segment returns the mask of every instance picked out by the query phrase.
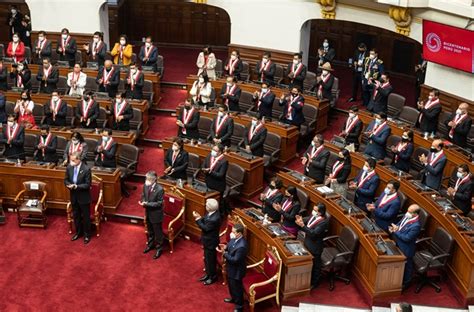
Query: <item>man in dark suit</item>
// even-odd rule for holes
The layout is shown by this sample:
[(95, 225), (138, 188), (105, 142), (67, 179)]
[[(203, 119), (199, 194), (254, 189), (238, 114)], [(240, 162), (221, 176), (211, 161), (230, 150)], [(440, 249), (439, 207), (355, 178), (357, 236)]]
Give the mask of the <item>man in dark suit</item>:
[(321, 257), (324, 245), (323, 240), (326, 236), (329, 229), (329, 221), (326, 215), (326, 206), (322, 202), (314, 206), (310, 217), (303, 218), (299, 215), (296, 216), (296, 223), (301, 229), (305, 233), (304, 244), (313, 257), (313, 265), (311, 275), (311, 288), (317, 287), (320, 281), (322, 263), (321, 262)]
[(163, 213), (163, 203), (164, 191), (161, 185), (157, 181), (157, 174), (153, 171), (146, 172), (146, 178), (141, 197), (141, 199), (138, 203), (145, 209), (145, 214), (148, 237), (147, 246), (143, 252), (143, 253), (147, 253), (156, 248), (157, 250), (152, 259), (157, 259), (161, 256), (163, 240), (164, 238), (162, 229)]
[(401, 140), (396, 146), (391, 146), (392, 154), (393, 152), (393, 157), (391, 165), (398, 170), (401, 170), (408, 173), (410, 168), (410, 163), (412, 155), (414, 151), (413, 136), (414, 136), (413, 131), (407, 130), (403, 132)]
[(113, 66), (111, 59), (104, 62), (104, 66), (99, 68), (97, 77), (96, 81), (99, 86), (99, 92), (107, 92), (111, 98), (114, 98), (118, 91), (118, 87), (120, 82), (120, 71)]
[(300, 53), (295, 53), (293, 57), (293, 59), (292, 63), (289, 63), (287, 68), (286, 75), (290, 81), (289, 85), (290, 89), (291, 89), (295, 87), (300, 90), (303, 90), (303, 83), (307, 73), (307, 69), (306, 67), (302, 62), (302, 54)]
[(57, 85), (59, 78), (59, 73), (57, 69), (51, 64), (49, 58), (44, 58), (42, 64), (44, 65), (40, 67), (36, 79), (39, 81), (40, 87), (39, 93), (45, 93), (50, 94), (57, 89)]
[(376, 160), (372, 158), (368, 158), (365, 163), (363, 169), (359, 173), (355, 179), (349, 183), (349, 188), (355, 191), (355, 197), (354, 202), (357, 206), (367, 212), (367, 207), (366, 205), (374, 202), (375, 193), (379, 185), (380, 180), (378, 175), (375, 173)]
[(60, 61), (68, 61), (71, 68), (75, 65), (75, 60), (76, 56), (77, 48), (76, 40), (70, 36), (69, 31), (66, 27), (61, 30), (61, 37), (58, 39), (56, 51), (59, 56)]
[(76, 112), (76, 119), (80, 122), (80, 127), (85, 128), (89, 128), (93, 129), (97, 128), (97, 118), (99, 118), (100, 112), (100, 108), (98, 104), (93, 97), (93, 92), (87, 92), (83, 97), (82, 101), (79, 101), (77, 104), (75, 112)]
[(276, 64), (271, 61), (271, 52), (265, 52), (263, 53), (263, 55), (262, 60), (258, 61), (256, 64), (255, 69), (255, 73), (257, 76), (259, 81), (264, 82), (268, 85), (274, 86), (274, 77), (276, 69)]
[(116, 168), (116, 158), (117, 144), (113, 138), (111, 129), (104, 129), (102, 132), (102, 138), (97, 141), (97, 144), (94, 152), (95, 156), (95, 166), (110, 168)]
[(253, 95), (253, 99), (256, 105), (256, 107), (251, 109), (257, 112), (259, 116), (263, 116), (266, 118), (272, 118), (273, 103), (275, 99), (275, 94), (269, 89), (269, 85), (267, 82), (263, 82), (261, 86), (261, 91), (255, 91)]
[(358, 116), (358, 106), (352, 106), (349, 110), (349, 114), (348, 118), (345, 123), (341, 132), (339, 135), (345, 139), (345, 144), (347, 145), (354, 144), (355, 150), (357, 151), (360, 145), (359, 140), (360, 135), (362, 131), (363, 126), (362, 122)]
[(323, 64), (320, 68), (322, 71), (320, 76), (317, 76), (315, 85), (314, 87), (316, 92), (319, 99), (326, 99), (329, 101), (333, 100), (332, 89), (334, 82), (334, 77), (331, 72), (334, 70), (331, 68), (331, 64), (327, 62)]
[(468, 112), (469, 105), (466, 103), (461, 103), (455, 113), (451, 114), (451, 116), (444, 122), (449, 129), (448, 140), (457, 145), (461, 147), (465, 148), (467, 144), (467, 138), (470, 132), (472, 124), (472, 120)]
[(125, 99), (125, 93), (117, 93), (111, 107), (111, 111), (108, 112), (108, 114), (111, 114), (113, 118), (112, 128), (115, 130), (126, 131), (130, 131), (130, 121), (133, 117), (133, 108)]
[(228, 108), (229, 111), (233, 111), (240, 112), (239, 104), (239, 100), (241, 95), (241, 88), (237, 85), (237, 81), (236, 77), (232, 76), (228, 76), (226, 79), (226, 83), (222, 86), (220, 94), (224, 105)]
[(352, 58), (353, 64), (353, 72), (352, 93), (352, 97), (347, 102), (353, 102), (357, 100), (358, 89), (362, 86), (363, 73), (364, 69), (364, 61), (367, 56), (367, 51), (366, 53), (367, 48), (365, 43), (360, 43), (354, 53), (353, 60)]
[(281, 218), (280, 212), (275, 209), (274, 206), (276, 204), (280, 204), (283, 199), (283, 195), (280, 190), (283, 185), (282, 181), (277, 177), (273, 177), (270, 182), (266, 190), (260, 194), (260, 199), (262, 203), (262, 209), (263, 213), (269, 216), (273, 222), (279, 222)]
[(126, 97), (133, 99), (142, 100), (143, 96), (144, 76), (141, 70), (138, 69), (136, 63), (132, 62), (129, 66), (129, 71), (127, 75), (125, 80), (126, 92)]
[(386, 231), (388, 231), (390, 225), (396, 222), (401, 206), (401, 201), (398, 195), (398, 190), (400, 186), (399, 182), (394, 180), (390, 180), (387, 184), (383, 194), (381, 194), (375, 204), (371, 203), (366, 205), (368, 211), (372, 212), (375, 219), (376, 224), (381, 228)]
[(192, 104), (191, 99), (186, 99), (184, 105), (183, 109), (180, 113), (177, 119), (176, 123), (178, 127), (178, 136), (182, 138), (198, 140), (199, 138), (199, 130), (198, 126), (200, 118), (200, 114), (199, 110), (195, 108)]
[(141, 47), (138, 57), (140, 59), (142, 66), (149, 66), (153, 67), (153, 71), (157, 72), (157, 63), (159, 52), (158, 54), (158, 49), (157, 47), (153, 45), (152, 38), (151, 36), (147, 36), (145, 40), (145, 44)]
[(427, 186), (437, 191), (440, 188), (442, 180), (444, 168), (447, 162), (447, 158), (444, 153), (443, 149), (444, 145), (443, 141), (441, 139), (437, 139), (432, 142), (429, 155), (423, 154), (419, 156), (419, 160), (425, 168), (422, 171), (422, 183)]
[(404, 217), (396, 224), (390, 224), (389, 231), (395, 240), (397, 245), (403, 253), (407, 259), (404, 272), (403, 281), (403, 288), (406, 288), (410, 282), (413, 270), (413, 260), (416, 250), (416, 241), (421, 230), (421, 226), (419, 218), (419, 214), (421, 209), (418, 205), (412, 204), (408, 209)]
[(456, 179), (454, 183), (450, 184), (450, 186), (447, 190), (448, 195), (452, 198), (453, 204), (463, 211), (464, 215), (468, 215), (471, 211), (472, 207), (473, 183), (468, 165), (464, 164), (460, 164), (458, 168), (456, 175)]
[(193, 211), (193, 215), (199, 228), (201, 229), (201, 241), (203, 246), (204, 252), (205, 275), (198, 279), (205, 285), (211, 285), (217, 281), (216, 265), (217, 263), (217, 248), (219, 244), (220, 216), (218, 209), (219, 209), (219, 202), (215, 199), (211, 198), (206, 200), (206, 214), (203, 218), (197, 211)]
[(390, 83), (390, 78), (387, 72), (381, 75), (380, 81), (375, 79), (369, 79), (369, 84), (373, 85), (372, 90), (373, 90), (371, 96), (367, 109), (371, 112), (376, 114), (383, 113), (387, 113), (388, 109), (387, 105), (388, 97), (393, 90), (393, 88)]
[(51, 95), (51, 100), (44, 104), (43, 108), (45, 117), (45, 124), (51, 126), (62, 127), (66, 126), (67, 106), (67, 102), (61, 99), (57, 90), (54, 90)]
[(41, 125), (41, 133), (37, 136), (35, 144), (34, 159), (35, 161), (50, 162), (55, 163), (59, 160), (56, 153), (57, 145), (57, 138), (55, 134), (50, 133), (50, 129), (48, 125)]
[(245, 128), (245, 134), (243, 140), (246, 152), (256, 156), (263, 157), (264, 153), (264, 143), (266, 139), (267, 135), (267, 130), (262, 122), (260, 117), (253, 116), (252, 119), (251, 124)]
[(224, 302), (234, 304), (234, 312), (239, 312), (243, 311), (244, 298), (243, 281), (246, 271), (246, 260), (248, 249), (247, 242), (243, 236), (244, 230), (244, 226), (239, 223), (235, 223), (232, 229), (230, 236), (231, 239), (227, 245), (219, 244), (218, 251), (222, 253), (226, 261), (227, 269), (227, 278), (230, 298), (225, 298)]
[(218, 114), (213, 120), (211, 124), (210, 130), (210, 134), (211, 142), (215, 144), (221, 144), (227, 147), (231, 147), (231, 136), (233, 135), (234, 123), (233, 119), (229, 116), (227, 111), (227, 107), (221, 104), (218, 108)]
[(38, 64), (42, 64), (42, 62), (43, 58), (51, 58), (52, 46), (52, 45), (51, 41), (46, 38), (46, 32), (44, 31), (39, 31), (38, 34), (38, 39), (35, 41), (34, 46), (34, 57)]
[(11, 159), (25, 159), (24, 144), (25, 132), (24, 127), (17, 123), (17, 116), (12, 114), (8, 115), (7, 124), (3, 126), (3, 131), (0, 143), (5, 145), (4, 157)]
[(318, 134), (313, 139), (310, 146), (306, 151), (302, 159), (302, 163), (304, 167), (304, 174), (310, 177), (316, 181), (316, 183), (320, 184), (324, 183), (325, 177), (325, 173), (326, 165), (330, 155), (330, 152), (325, 148), (324, 143), (324, 139), (322, 135)]
[(107, 54), (107, 46), (103, 41), (103, 33), (98, 31), (96, 31), (93, 35), (93, 41), (90, 43), (86, 43), (83, 47), (86, 52), (87, 55), (89, 56), (88, 61), (93, 62), (97, 62), (99, 66), (103, 66), (105, 61), (105, 58)]
[(371, 79), (372, 80), (378, 80), (383, 72), (384, 74), (384, 68), (383, 61), (378, 58), (378, 53), (376, 49), (372, 48), (369, 53), (369, 55), (364, 61), (363, 69), (364, 67), (362, 82), (362, 94), (363, 106), (368, 106), (372, 92), (373, 85), (369, 83)]
[(417, 105), (420, 112), (418, 119), (418, 125), (420, 129), (426, 136), (431, 135), (433, 138), (437, 129), (439, 116), (442, 110), (442, 106), (439, 99), (439, 90), (435, 89), (432, 89), (429, 94), (428, 100), (425, 104), (423, 101), (418, 101)]
[(336, 53), (334, 48), (331, 47), (327, 38), (326, 37), (323, 41), (322, 45), (318, 50), (318, 65), (321, 66), (325, 63), (331, 63), (335, 57)]
[(300, 93), (302, 92), (296, 87), (292, 87), (290, 95), (286, 95), (282, 94), (279, 102), (279, 106), (284, 106), (283, 113), (281, 117), (281, 121), (285, 123), (297, 126), (299, 128), (303, 122), (304, 124), (305, 118), (303, 112), (304, 101), (304, 97)]
[(184, 150), (184, 143), (181, 138), (177, 137), (173, 141), (172, 147), (166, 151), (164, 160), (165, 168), (164, 173), (169, 176), (175, 179), (187, 180), (187, 170), (189, 158), (188, 152)]
[(368, 143), (363, 153), (379, 160), (384, 159), (386, 155), (386, 144), (387, 140), (391, 133), (391, 129), (387, 122), (387, 117), (385, 113), (381, 112), (381, 113), (375, 115), (375, 120), (371, 122), (368, 126), (366, 130), (366, 134), (368, 138)]
[(90, 204), (91, 200), (90, 194), (91, 178), (91, 169), (81, 162), (80, 156), (81, 156), (79, 152), (73, 152), (70, 156), (70, 161), (66, 169), (64, 184), (70, 191), (70, 201), (72, 206), (74, 222), (76, 230), (76, 234), (70, 240), (75, 241), (84, 235), (84, 244), (89, 244), (91, 237)]
[(226, 185), (226, 174), (228, 166), (228, 162), (223, 154), (224, 148), (221, 144), (217, 144), (212, 147), (211, 152), (205, 159), (201, 169), (205, 175), (205, 181), (208, 188), (220, 192), (221, 194), (225, 191)]
[(10, 10), (8, 13), (7, 20), (7, 24), (9, 27), (9, 39), (11, 40), (14, 33), (18, 33), (22, 31), (24, 28), (22, 25), (22, 23), (24, 16), (19, 10), (17, 6), (16, 5), (12, 5), (10, 6)]
[(243, 70), (243, 63), (241, 59), (240, 60), (240, 55), (239, 51), (235, 50), (234, 49), (231, 53), (230, 57), (226, 60), (224, 67), (224, 71), (225, 75), (230, 76), (235, 76), (237, 80), (238, 80), (242, 79), (240, 75)]

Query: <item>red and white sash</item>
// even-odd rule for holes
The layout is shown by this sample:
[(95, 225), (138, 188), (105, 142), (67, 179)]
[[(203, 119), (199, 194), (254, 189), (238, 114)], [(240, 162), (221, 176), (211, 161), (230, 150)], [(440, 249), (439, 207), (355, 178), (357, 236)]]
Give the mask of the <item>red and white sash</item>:
[(148, 49), (145, 45), (144, 50), (145, 54), (145, 58), (149, 59), (149, 57), (151, 54), (154, 48), (154, 47), (152, 44)]
[(73, 154), (75, 152), (81, 152), (82, 154), (83, 147), (81, 143), (79, 142), (75, 147), (74, 145), (71, 141), (70, 143), (69, 150), (69, 155)]
[[(235, 91), (237, 87), (237, 84), (235, 84), (231, 87), (230, 88), (227, 84), (226, 87), (226, 94), (233, 96)], [(227, 98), (226, 97), (225, 104), (227, 107), (228, 105), (229, 99)]]
[(371, 172), (365, 175), (365, 177), (360, 180), (357, 186), (359, 187), (357, 188), (361, 188), (366, 182), (367, 181), (375, 175), (375, 171), (371, 171)]
[[(195, 109), (193, 106), (189, 111), (185, 109), (183, 109), (182, 122), (185, 125), (187, 125), (191, 119), (194, 113)], [(184, 135), (185, 134), (187, 133), (186, 128), (182, 126), (181, 131)]]
[(63, 40), (61, 37), (61, 42), (62, 54), (65, 55), (66, 51), (65, 52), (65, 47), (70, 43), (68, 42), (72, 39), (71, 38), (69, 35), (66, 40)]
[(49, 68), (46, 71), (43, 66), (43, 74), (45, 78), (48, 78), (52, 70), (53, 66), (50, 64)]
[(285, 202), (283, 203), (282, 208), (282, 209), (284, 212), (288, 212), (292, 207), (292, 200), (291, 198), (287, 198)]
[(213, 157), (211, 156), (210, 162), (210, 166), (209, 168), (211, 172), (217, 164), (222, 158), (223, 160), (224, 155), (222, 153), (221, 155), (217, 157)]
[[(327, 83), (331, 75), (329, 72), (326, 76), (321, 75), (322, 79), (322, 81), (325, 85)], [(319, 86), (318, 93), (322, 94), (323, 89), (323, 85), (321, 83)]]
[(417, 214), (417, 216), (409, 220), (408, 219), (407, 221), (405, 217), (400, 224), (400, 225), (397, 232), (401, 231), (406, 225), (411, 224), (412, 224), (419, 221), (419, 217)]
[(332, 171), (330, 175), (331, 178), (335, 178), (342, 169), (344, 165), (344, 161), (336, 161), (333, 166), (332, 169)]
[(443, 155), (444, 157), (444, 151), (442, 151), (435, 157), (434, 158), (434, 153), (431, 153), (430, 158), (429, 165), (433, 167), (441, 158)]
[(275, 189), (268, 188), (265, 194), (265, 200), (267, 200), (274, 196), (279, 190), (275, 188)]
[[(380, 88), (376, 88), (374, 91), (373, 97), (374, 101), (379, 91), (377, 90)], [(381, 86), (382, 89), (384, 89), (391, 84), (388, 83), (390, 82), (385, 82), (387, 83), (383, 83)]]
[(17, 87), (22, 88), (24, 87), (22, 77), (19, 72), (17, 75), (17, 79), (16, 84), (17, 82)]
[(296, 102), (297, 102), (297, 101), (300, 97), (299, 95), (295, 97), (292, 96), (294, 95), (291, 95), (290, 100), (289, 106), (288, 104), (287, 114), (286, 118), (288, 119), (292, 119), (292, 111), (293, 109), (292, 104)]
[(300, 62), (297, 67), (295, 71), (295, 66), (293, 63), (291, 66), (291, 73), (294, 73), (294, 77), (296, 77), (301, 72), (303, 68), (303, 64)]
[(403, 142), (399, 142), (396, 147), (397, 153), (395, 155), (395, 161), (398, 161), (399, 157), (399, 153), (400, 153), (405, 150), (406, 150), (410, 143), (406, 142), (405, 143)]
[[(44, 147), (48, 146), (52, 138), (52, 135), (53, 134), (49, 133), (46, 138), (43, 138), (43, 136), (40, 136), (40, 142)], [(42, 152), (44, 158), (45, 155), (45, 150), (43, 148)]]
[(103, 85), (106, 86), (104, 85), (108, 84), (109, 80), (114, 72), (115, 70), (113, 66), (110, 71), (107, 74), (107, 71), (104, 67), (103, 72)]
[(459, 179), (457, 180), (454, 188), (454, 189), (456, 193), (459, 187), (460, 186), (470, 180), (470, 174), (467, 175), (467, 176), (462, 179), (457, 178)]
[(270, 94), (270, 90), (266, 89), (268, 90), (264, 93), (261, 91), (260, 91), (257, 103), (257, 109), (259, 108), (261, 104), (261, 100), (266, 96), (269, 94)]
[(216, 123), (215, 130), (216, 134), (219, 134), (221, 130), (221, 129), (225, 123), (228, 118), (228, 115), (225, 115), (222, 119), (220, 123), (219, 122), (220, 117), (218, 116), (216, 119)]
[(252, 132), (252, 128), (252, 126), (248, 134), (248, 138), (249, 142), (250, 144), (250, 142), (256, 133), (262, 128), (263, 128), (263, 125), (261, 124), (259, 124), (255, 127), (253, 127), (254, 128)]
[(373, 130), (372, 135), (376, 135), (383, 130), (385, 126), (387, 123), (386, 121), (381, 124), (377, 126), (378, 125), (374, 125), (374, 129)]
[(122, 115), (127, 105), (127, 103), (126, 101), (122, 101), (120, 104), (120, 109), (118, 109), (119, 104), (115, 103), (114, 110), (115, 118), (116, 118)]
[(179, 151), (177, 152), (173, 151), (172, 156), (172, 164), (171, 162), (172, 166), (174, 164), (176, 160), (179, 155)]
[(359, 118), (356, 114), (355, 118), (354, 116), (350, 122), (349, 123), (350, 118), (346, 121), (345, 130), (343, 130), (347, 133), (350, 133), (359, 120)]
[(325, 219), (321, 216), (316, 217), (312, 216), (310, 220), (308, 221), (307, 226), (308, 228), (312, 228), (316, 225), (320, 223), (320, 222), (324, 220)]
[(320, 146), (316, 149), (317, 148), (313, 147), (311, 152), (307, 155), (309, 156), (308, 163), (314, 158), (323, 150), (324, 146), (325, 145), (322, 145)]
[(82, 102), (83, 118), (87, 119), (88, 117), (89, 111), (91, 108), (94, 101), (91, 98), (87, 103), (84, 99)]
[(232, 75), (235, 69), (235, 67), (237, 63), (239, 60), (239, 58), (236, 58), (233, 62), (231, 58), (230, 57), (228, 64), (228, 71), (230, 75)]
[(123, 51), (125, 48), (125, 46), (120, 45), (119, 53), (119, 57), (122, 61), (123, 59)]
[(54, 114), (55, 115), (57, 114), (62, 103), (62, 100), (61, 99), (57, 99), (59, 100), (55, 103), (51, 98), (50, 105), (51, 110)]
[(141, 72), (140, 70), (137, 70), (136, 74), (134, 76), (132, 72), (130, 72), (129, 80), (130, 79), (131, 90), (134, 90), (135, 86), (136, 83), (139, 78), (139, 76)]
[(265, 63), (262, 60), (260, 68), (261, 76), (261, 80), (265, 79), (264, 78), (264, 71), (268, 71), (269, 68), (271, 64), (271, 60), (270, 60)]
[(42, 41), (38, 40), (37, 48), (39, 48), (40, 52), (41, 53), (47, 41), (47, 39), (45, 39)]
[(454, 130), (457, 126), (459, 124), (465, 119), (468, 117), (468, 114), (458, 115), (457, 113), (455, 117), (453, 120), (453, 122), (456, 124), (452, 127), (451, 128), (449, 133), (449, 137), (452, 138), (454, 134)]
[[(105, 144), (103, 140), (102, 141), (101, 145), (103, 149), (103, 151), (108, 151), (111, 147), (113, 142), (114, 142), (113, 138), (109, 138), (107, 142)], [(104, 160), (105, 156), (102, 152), (101, 157), (102, 161)]]
[(17, 135), (20, 129), (20, 127), (18, 124), (13, 128), (8, 125), (7, 126), (7, 136), (8, 140), (13, 140)]
[(398, 196), (398, 194), (396, 193), (388, 195), (384, 194), (382, 199), (379, 204), (377, 208), (381, 208), (387, 204), (395, 200)]
[(102, 44), (102, 41), (100, 41), (95, 44), (95, 48), (92, 49), (92, 54), (94, 58), (101, 48)]
[[(428, 101), (424, 107), (425, 110), (427, 110), (431, 108), (440, 103), (439, 98), (438, 98), (434, 100), (428, 100)], [(420, 113), (418, 121), (421, 122), (423, 115), (423, 113)]]

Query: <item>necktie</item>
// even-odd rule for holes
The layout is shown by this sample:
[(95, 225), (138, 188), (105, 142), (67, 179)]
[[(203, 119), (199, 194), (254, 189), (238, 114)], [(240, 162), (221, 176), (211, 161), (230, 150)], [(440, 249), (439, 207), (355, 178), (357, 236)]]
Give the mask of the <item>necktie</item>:
[(219, 124), (221, 124), (222, 120), (223, 117), (221, 115), (219, 118)]
[(74, 172), (73, 181), (75, 185), (77, 182), (78, 175), (79, 169), (78, 165), (77, 167), (76, 165), (74, 168)]

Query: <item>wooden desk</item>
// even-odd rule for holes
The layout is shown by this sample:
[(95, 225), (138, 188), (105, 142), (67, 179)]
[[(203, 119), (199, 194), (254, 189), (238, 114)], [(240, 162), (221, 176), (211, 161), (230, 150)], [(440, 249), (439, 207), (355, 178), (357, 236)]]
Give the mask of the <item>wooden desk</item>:
[[(186, 184), (183, 188), (178, 188), (185, 196), (186, 200), (185, 205), (185, 232), (196, 237), (201, 237), (201, 232), (200, 228), (196, 224), (195, 219), (192, 214), (193, 211), (196, 211), (202, 215), (202, 216), (206, 214), (206, 207), (205, 209), (206, 200), (212, 198), (216, 199), (218, 202), (220, 196), (218, 192), (212, 191), (213, 192), (202, 193), (194, 189), (190, 186)], [(165, 191), (170, 188), (175, 186), (175, 183), (169, 180), (159, 179), (158, 183), (164, 187)]]
[(256, 221), (246, 214), (244, 210), (240, 209), (234, 209), (233, 214), (241, 218), (246, 227), (246, 239), (248, 243), (248, 257), (252, 263), (256, 262), (264, 258), (267, 245), (276, 246), (283, 263), (281, 276), (280, 288), (280, 292), (284, 300), (292, 297), (309, 295), (311, 283), (312, 255), (295, 256), (284, 245), (285, 241), (277, 237), (273, 237), (264, 227), (260, 221)]
[[(318, 110), (316, 125), (316, 133), (319, 133), (323, 131), (327, 128), (329, 107), (329, 103), (326, 99), (321, 101), (315, 97), (304, 94), (303, 96), (305, 100), (305, 105), (310, 105), (315, 106)], [(238, 83), (238, 84), (242, 91), (245, 91), (253, 94), (255, 91), (259, 91), (261, 87), (260, 85), (253, 83)], [(226, 79), (219, 79), (211, 82), (213, 87), (216, 91), (216, 100), (221, 104), (220, 91), (222, 87), (226, 82)], [(288, 94), (290, 90), (274, 87), (270, 88), (278, 99), (282, 94)], [(193, 83), (197, 80), (197, 76), (193, 75), (187, 77), (186, 83), (188, 92), (191, 90)]]
[[(264, 165), (263, 158), (257, 157), (251, 160), (248, 160), (233, 152), (227, 152), (225, 155), (226, 159), (231, 163), (241, 166), (245, 171), (244, 183), (241, 194), (248, 199), (263, 191), (263, 185)], [(197, 154), (202, 160), (209, 155), (212, 145), (208, 144), (198, 145), (192, 145), (188, 143), (184, 145), (184, 148), (187, 152)], [(172, 138), (169, 138), (162, 141), (162, 146), (165, 151), (172, 147)]]
[[(142, 113), (142, 117), (143, 125), (141, 134), (144, 135), (148, 131), (149, 127), (149, 106), (147, 100), (139, 101), (135, 101), (128, 101), (132, 107), (139, 109)], [(31, 96), (34, 103), (35, 101), (35, 105), (39, 104), (43, 105), (51, 100), (51, 95), (47, 94), (39, 93), (32, 93)], [(67, 96), (61, 96), (67, 104), (75, 109), (77, 105), (78, 101), (81, 101), (77, 97)], [(21, 95), (19, 92), (7, 91), (6, 96), (8, 101), (15, 102), (19, 99)], [(111, 101), (108, 99), (96, 99), (101, 108), (111, 107)]]
[[(65, 210), (70, 198), (69, 191), (64, 185), (65, 167), (59, 167), (47, 168), (43, 166), (26, 164), (21, 166), (17, 166), (13, 163), (0, 162), (0, 181), (2, 193), (1, 196), (4, 200), (7, 206), (14, 207), (14, 198), (23, 187), (22, 183), (26, 181), (36, 180), (46, 182), (48, 195), (47, 199), (48, 207)], [(113, 172), (93, 169), (92, 173), (103, 180), (103, 186), (104, 206), (106, 213), (114, 214), (122, 199), (120, 183), (120, 170), (116, 168)]]
[[(57, 136), (61, 136), (69, 140), (73, 131), (77, 131), (81, 133), (84, 138), (88, 138), (98, 140), (102, 138), (102, 133), (96, 133), (94, 129), (85, 129), (79, 128), (75, 129), (63, 128), (51, 128), (51, 132)], [(117, 131), (113, 131), (113, 137), (115, 141), (119, 144), (130, 144), (135, 145), (136, 137), (135, 133), (131, 132)], [(37, 135), (41, 133), (40, 128), (29, 128), (31, 129), (26, 129), (26, 133)]]

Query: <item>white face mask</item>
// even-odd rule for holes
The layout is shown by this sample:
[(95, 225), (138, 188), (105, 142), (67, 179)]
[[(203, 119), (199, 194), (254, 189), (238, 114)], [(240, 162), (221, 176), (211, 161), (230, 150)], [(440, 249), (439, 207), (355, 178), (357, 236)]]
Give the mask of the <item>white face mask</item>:
[(152, 181), (146, 180), (145, 183), (146, 186), (150, 186), (154, 183)]
[(102, 136), (102, 140), (104, 141), (108, 141), (108, 137), (106, 136)]
[(238, 57), (235, 55), (231, 55), (231, 59), (234, 60)]
[(317, 144), (313, 141), (312, 140), (311, 144), (314, 148), (316, 145)]
[(236, 239), (236, 234), (232, 232), (230, 234), (230, 238), (232, 239)]
[(78, 144), (79, 142), (79, 140), (77, 139), (73, 139), (71, 140), (74, 145)]
[(62, 34), (62, 39), (65, 40), (68, 38), (68, 34)]
[(15, 36), (14, 38), (13, 36), (13, 42), (17, 43), (19, 40), (19, 38)]
[(200, 77), (199, 80), (200, 83), (204, 83), (204, 78)]
[(12, 127), (14, 124), (14, 122), (10, 121), (7, 122), (7, 123), (9, 127)]
[(264, 93), (266, 93), (268, 89), (267, 88), (263, 88), (260, 90)]
[(147, 48), (151, 47), (151, 43), (147, 42), (146, 41), (145, 45)]
[(231, 82), (227, 82), (226, 85), (230, 87), (232, 86), (232, 83)]
[(365, 165), (363, 167), (363, 171), (367, 171), (365, 172), (369, 171), (369, 167)]
[(376, 125), (377, 124), (381, 124), (382, 122), (382, 120), (378, 118), (376, 119), (375, 120)]
[(178, 151), (179, 149), (179, 147), (175, 145), (173, 145), (172, 148), (173, 151)]
[(73, 166), (74, 167), (78, 165), (74, 162), (70, 161), (70, 166)]
[(327, 48), (329, 46), (328, 42), (324, 42), (323, 45), (324, 48)]
[(457, 178), (462, 179), (463, 178), (463, 174), (461, 172), (457, 172)]
[(56, 102), (59, 100), (59, 97), (57, 96), (53, 96), (52, 99), (55, 103)]
[(327, 70), (322, 70), (322, 73), (325, 77), (329, 72)]
[(413, 217), (411, 213), (410, 212), (406, 212), (405, 216), (407, 219), (411, 219)]
[(17, 13), (17, 10), (13, 9), (12, 8), (11, 12), (13, 15)]
[(38, 41), (43, 41), (44, 39), (44, 37), (42, 36), (37, 38), (40, 40)]
[(456, 114), (460, 115), (463, 114), (462, 110), (458, 108), (456, 111)]
[(100, 42), (99, 41), (99, 38), (93, 38), (93, 42), (96, 43)]
[(20, 71), (21, 71), (25, 68), (24, 67), (21, 63), (21, 65), (18, 65), (17, 69)]
[(387, 195), (389, 195), (391, 192), (389, 188), (387, 186), (384, 190), (384, 193)]
[(218, 117), (223, 117), (224, 115), (224, 113), (219, 111), (218, 113)]
[(370, 54), (369, 58), (372, 60), (375, 59), (375, 55), (374, 54)]
[(211, 151), (211, 156), (213, 157), (217, 157), (218, 152), (214, 150)]
[(132, 68), (131, 71), (132, 73), (136, 73), (137, 72), (137, 68)]
[(299, 63), (299, 60), (294, 59), (293, 61), (293, 65), (294, 63), (295, 65)]
[(121, 100), (120, 99), (116, 99), (116, 103), (119, 104), (121, 103)]
[(351, 118), (355, 117), (355, 114), (353, 113), (349, 113), (349, 117)]
[(252, 126), (256, 126), (257, 125), (257, 121), (256, 120), (252, 120), (252, 122), (251, 120)]
[(122, 45), (122, 46), (126, 44), (126, 41), (124, 40), (120, 40), (120, 45)]
[(314, 210), (312, 210), (312, 216), (317, 217), (318, 217), (318, 212)]
[(267, 63), (268, 59), (269, 58), (263, 58), (262, 61), (263, 63)]
[(434, 97), (430, 95), (428, 98), (430, 102), (431, 101), (432, 101)]

